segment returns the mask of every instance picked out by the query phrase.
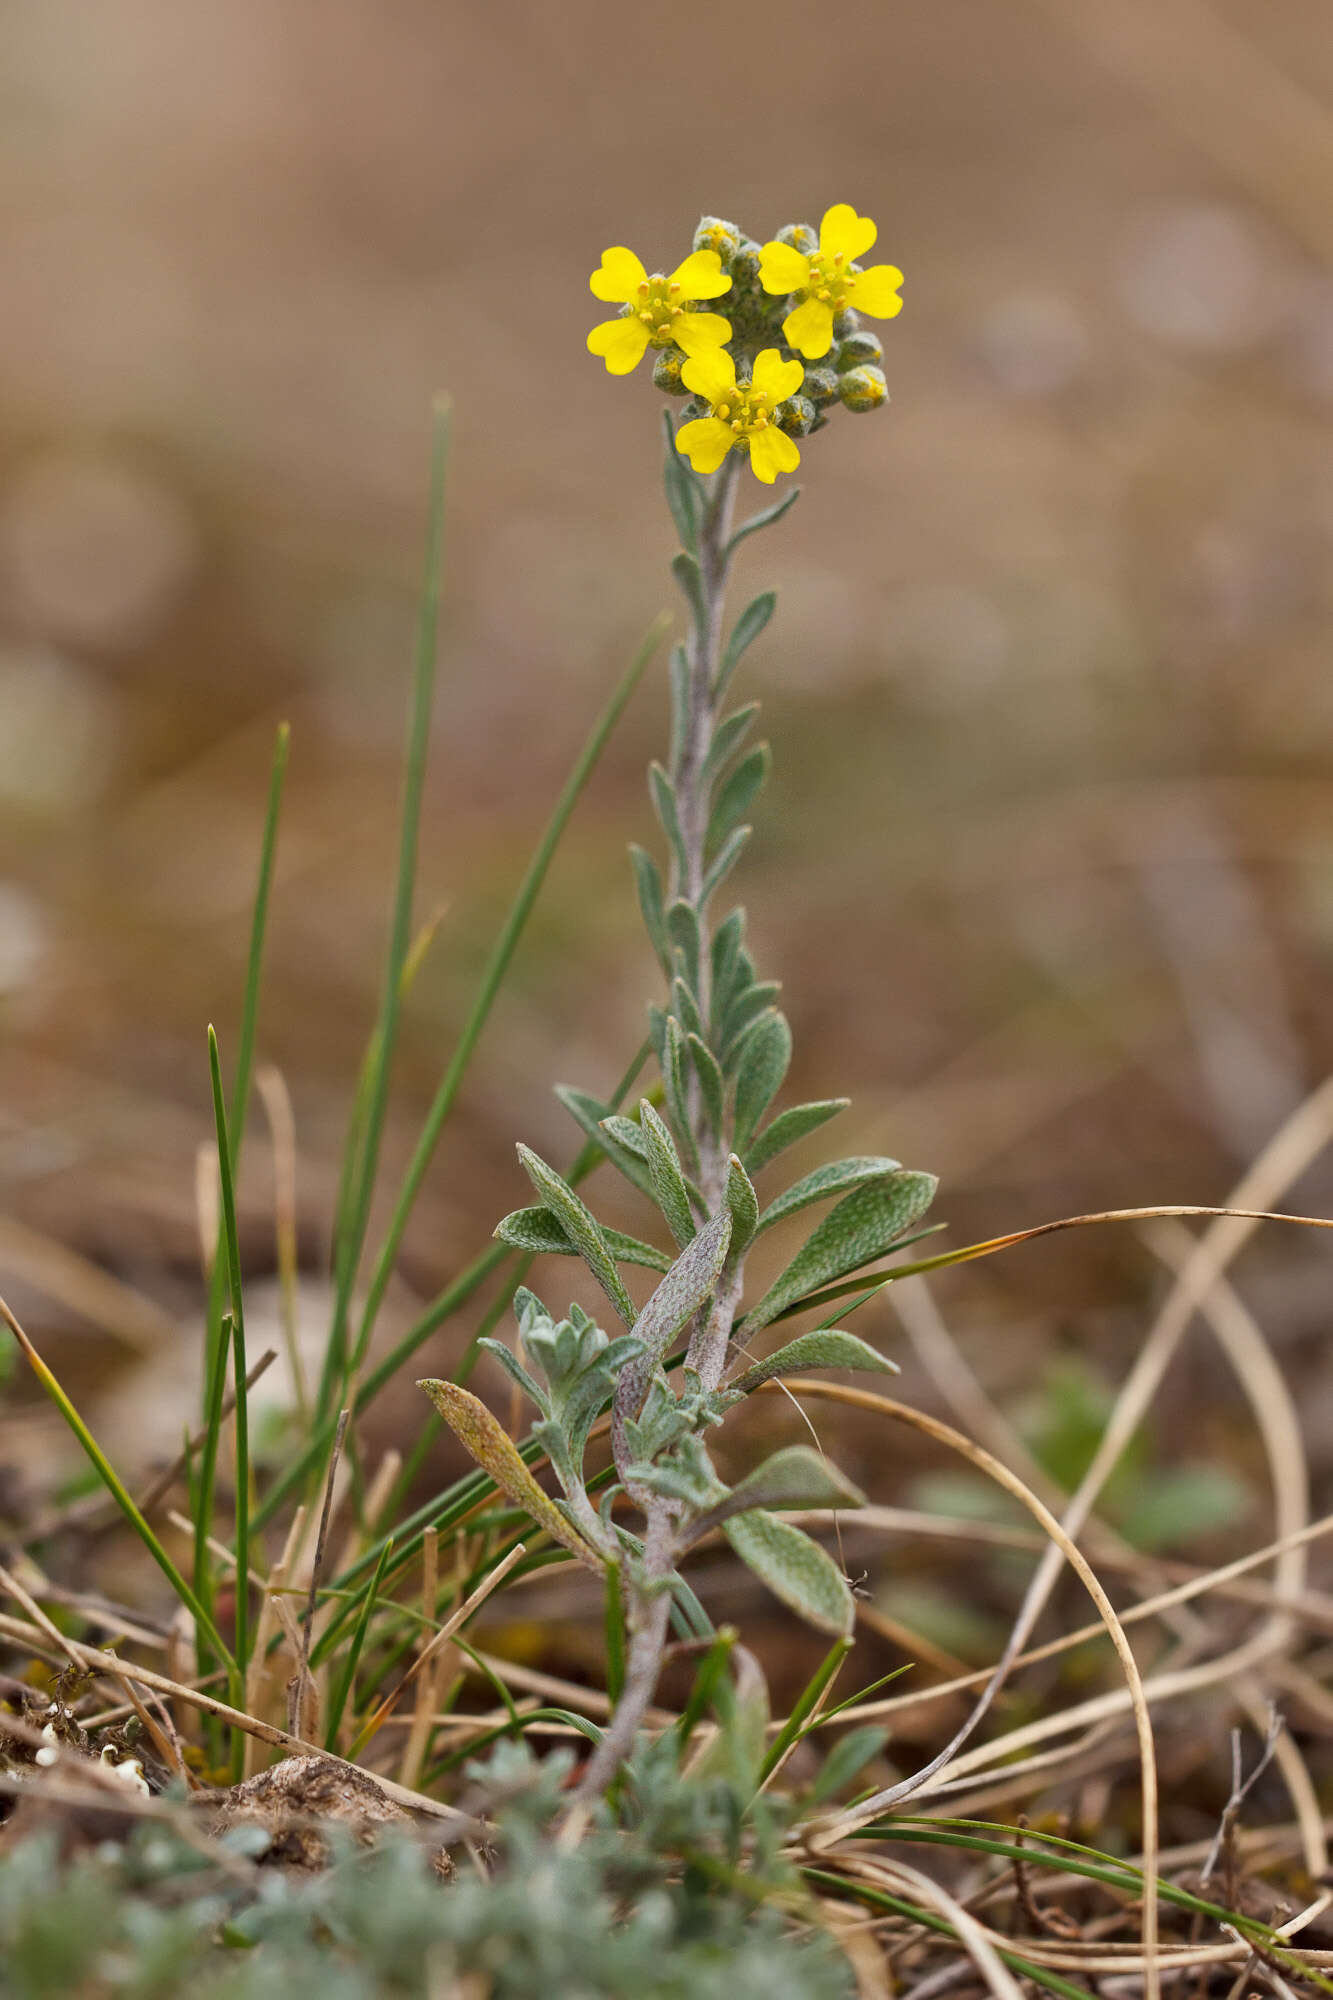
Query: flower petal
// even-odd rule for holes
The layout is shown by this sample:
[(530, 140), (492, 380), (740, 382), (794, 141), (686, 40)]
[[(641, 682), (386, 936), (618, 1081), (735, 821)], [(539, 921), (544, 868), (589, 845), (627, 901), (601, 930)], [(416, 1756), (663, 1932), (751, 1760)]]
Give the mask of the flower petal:
[(874, 317), (889, 318), (896, 316), (902, 309), (903, 301), (898, 291), (904, 280), (902, 272), (892, 265), (882, 264), (852, 275), (850, 290), (851, 300), (857, 310), (864, 311)]
[(732, 329), (729, 321), (719, 314), (684, 312), (672, 324), (672, 334), (677, 345), (688, 355), (725, 346), (731, 339)]
[(676, 434), (676, 447), (689, 458), (694, 471), (704, 474), (715, 472), (724, 461), (734, 442), (734, 436), (729, 426), (717, 418), (710, 417), (692, 421), (682, 426)]
[(783, 321), (783, 330), (788, 343), (809, 359), (818, 359), (828, 352), (832, 343), (833, 312), (828, 304), (820, 300), (810, 299), (796, 307)]
[(781, 402), (798, 392), (804, 379), (804, 368), (798, 360), (781, 360), (778, 348), (766, 348), (759, 353), (753, 363), (753, 387), (774, 402)]
[(588, 351), (604, 359), (608, 372), (614, 375), (624, 375), (632, 371), (643, 357), (649, 338), (647, 328), (636, 316), (617, 318), (600, 324), (592, 329), (587, 338)]
[(752, 434), (750, 444), (750, 458), (752, 470), (763, 483), (772, 484), (778, 472), (791, 472), (799, 466), (800, 454), (795, 441), (774, 424)]
[(624, 246), (615, 246), (603, 251), (601, 266), (589, 278), (590, 289), (599, 300), (610, 303), (626, 303), (637, 296), (637, 286), (648, 277), (645, 268), (637, 256)]
[(730, 276), (722, 271), (720, 256), (716, 251), (704, 249), (693, 253), (682, 262), (671, 275), (671, 282), (679, 283), (684, 297), (691, 300), (711, 299), (720, 296), (730, 289), (732, 281)]
[(727, 395), (734, 392), (736, 387), (735, 366), (732, 355), (722, 347), (706, 346), (691, 354), (682, 368), (681, 377), (687, 388), (714, 404)]
[(852, 206), (846, 203), (833, 205), (823, 216), (820, 232), (820, 250), (825, 256), (841, 252), (850, 260), (858, 259), (873, 247), (877, 237), (877, 226), (869, 217), (860, 217)]
[(783, 295), (800, 289), (810, 281), (810, 260), (791, 246), (773, 239), (762, 247), (760, 261), (760, 279), (764, 290), (771, 295)]

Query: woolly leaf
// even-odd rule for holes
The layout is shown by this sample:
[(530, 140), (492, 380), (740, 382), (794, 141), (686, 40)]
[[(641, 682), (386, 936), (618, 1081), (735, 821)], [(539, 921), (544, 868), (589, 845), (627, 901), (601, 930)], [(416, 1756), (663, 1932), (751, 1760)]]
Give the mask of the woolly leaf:
[(681, 769), (687, 747), (690, 716), (690, 665), (685, 646), (679, 642), (671, 648), (668, 667), (671, 696), (670, 768), (674, 773)]
[[(493, 1232), (499, 1240), (530, 1254), (578, 1255), (582, 1254), (556, 1216), (542, 1206), (516, 1210), (503, 1218)], [(630, 1264), (663, 1272), (669, 1268), (671, 1260), (666, 1254), (621, 1232), (601, 1226), (602, 1236), (617, 1264)]]
[(667, 1125), (645, 1099), (640, 1107), (641, 1127), (652, 1193), (676, 1241), (682, 1248), (694, 1238), (696, 1230), (687, 1187), (676, 1149)]
[(608, 1160), (623, 1176), (644, 1193), (650, 1193), (649, 1181), (641, 1160), (640, 1148), (624, 1141), (619, 1132), (619, 1126), (630, 1125), (637, 1140), (639, 1129), (627, 1120), (619, 1120), (609, 1115), (606, 1107), (588, 1093), (569, 1086), (556, 1085), (555, 1094), (590, 1140), (600, 1147)]
[(549, 1415), (549, 1401), (534, 1379), (522, 1365), (510, 1348), (502, 1342), (483, 1336), (477, 1340), (478, 1347), (490, 1353), (503, 1369), (523, 1390), (536, 1405), (544, 1416)]
[(622, 1416), (637, 1416), (654, 1371), (683, 1327), (711, 1294), (728, 1250), (731, 1222), (725, 1210), (702, 1227), (659, 1284), (634, 1322), (633, 1331), (645, 1348), (642, 1356), (626, 1365), (620, 1376), (616, 1397), (617, 1412)]
[(672, 1013), (686, 1034), (701, 1033), (702, 1022), (694, 995), (684, 977), (677, 976), (672, 980), (671, 991)]
[(697, 992), (699, 985), (700, 961), (700, 932), (697, 911), (687, 902), (679, 898), (672, 903), (666, 914), (667, 933), (670, 944), (683, 962), (684, 974), (692, 990)]
[(530, 1149), (521, 1144), (517, 1148), (519, 1157), (545, 1208), (555, 1217), (622, 1318), (631, 1326), (635, 1317), (635, 1307), (619, 1276), (614, 1259), (602, 1230), (586, 1206), (559, 1174)]
[(704, 1107), (714, 1134), (720, 1134), (723, 1125), (725, 1088), (721, 1071), (711, 1051), (696, 1032), (687, 1036), (687, 1046), (699, 1083)]
[(683, 873), (687, 864), (677, 807), (675, 789), (669, 776), (661, 764), (655, 761), (649, 765), (649, 785), (654, 808), (675, 856), (678, 867)]
[(936, 1176), (904, 1170), (856, 1189), (836, 1205), (745, 1320), (741, 1336), (756, 1331), (809, 1294), (889, 1251), (928, 1207), (938, 1186)]
[(736, 864), (749, 841), (753, 830), (748, 824), (735, 829), (719, 849), (705, 872), (700, 886), (699, 899), (700, 907), (704, 907)]
[(558, 1542), (590, 1568), (600, 1573), (604, 1564), (576, 1532), (553, 1501), (538, 1484), (511, 1439), (487, 1407), (458, 1384), (428, 1378), (417, 1383), (428, 1394), (445, 1422), (506, 1496), (525, 1511)]
[[(721, 1036), (724, 1059), (729, 1065), (738, 1060), (748, 1029), (765, 1010), (776, 1002), (781, 990), (779, 982), (757, 981), (751, 977), (742, 984), (737, 978), (735, 994), (726, 1009), (722, 1024)], [(738, 972), (748, 969), (744, 961)]]
[(670, 971), (670, 960), (664, 913), (664, 893), (660, 873), (654, 860), (640, 845), (631, 844), (629, 851), (635, 873), (639, 905), (649, 939), (664, 971)]
[(781, 1449), (738, 1483), (727, 1496), (707, 1508), (690, 1532), (703, 1534), (736, 1515), (756, 1509), (789, 1510), (859, 1507), (865, 1505), (865, 1496), (824, 1457), (804, 1444)]
[(776, 605), (776, 593), (770, 590), (758, 595), (742, 612), (730, 634), (714, 684), (714, 699), (720, 699), (744, 653), (770, 622)]
[(702, 509), (702, 497), (694, 475), (676, 446), (671, 414), (667, 409), (662, 411), (665, 435), (664, 482), (667, 499), (683, 548), (691, 553), (696, 549), (699, 523)]
[(838, 1098), (813, 1102), (792, 1107), (777, 1115), (760, 1134), (745, 1154), (747, 1169), (753, 1176), (787, 1148), (812, 1132), (850, 1105), (849, 1098)]
[(765, 1210), (759, 1225), (760, 1232), (810, 1204), (844, 1193), (866, 1182), (884, 1178), (901, 1169), (901, 1162), (887, 1157), (861, 1156), (828, 1164), (813, 1171), (784, 1192)]
[(706, 784), (723, 770), (738, 750), (759, 712), (760, 704), (754, 701), (735, 711), (717, 725), (703, 769), (703, 779)]
[(781, 1013), (773, 1009), (760, 1015), (748, 1032), (737, 1059), (734, 1110), (734, 1133), (736, 1149), (742, 1153), (752, 1134), (784, 1080), (790, 1060), (792, 1041), (789, 1025)]
[(672, 560), (672, 570), (689, 606), (697, 629), (703, 631), (708, 627), (708, 611), (699, 564), (691, 554), (681, 551)]
[(756, 1233), (759, 1210), (755, 1191), (738, 1157), (733, 1153), (729, 1159), (725, 1194), (727, 1205), (732, 1221), (730, 1255), (733, 1261), (746, 1249)]
[(671, 1017), (666, 1017), (662, 1063), (666, 1103), (676, 1135), (693, 1168), (698, 1166), (697, 1148), (690, 1128), (685, 1039), (679, 1024)]
[(816, 1368), (849, 1368), (882, 1373), (900, 1373), (898, 1365), (857, 1337), (842, 1330), (825, 1329), (801, 1335), (752, 1366), (729, 1385), (746, 1393), (773, 1377)]
[(710, 849), (723, 840), (746, 815), (767, 777), (771, 762), (771, 754), (767, 744), (761, 744), (744, 757), (720, 788), (709, 819), (705, 845)]
[(744, 539), (766, 527), (774, 524), (785, 515), (800, 497), (801, 488), (795, 487), (788, 490), (780, 500), (750, 517), (732, 534), (728, 546), (728, 556), (732, 554)]
[(854, 1599), (841, 1573), (827, 1553), (799, 1529), (759, 1510), (739, 1515), (725, 1525), (724, 1532), (735, 1552), (781, 1602), (815, 1627), (838, 1637), (850, 1633), (854, 1620)]

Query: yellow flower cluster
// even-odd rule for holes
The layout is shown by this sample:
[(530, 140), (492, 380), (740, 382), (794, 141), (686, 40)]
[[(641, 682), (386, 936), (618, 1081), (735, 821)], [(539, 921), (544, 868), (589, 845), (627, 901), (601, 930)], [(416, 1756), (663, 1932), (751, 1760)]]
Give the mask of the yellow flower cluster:
[[(668, 275), (649, 272), (635, 253), (622, 245), (607, 249), (589, 284), (598, 300), (621, 307), (618, 316), (593, 327), (586, 344), (613, 375), (632, 373), (650, 348), (659, 351), (653, 379), (669, 394), (691, 392), (706, 412), (680, 425), (675, 442), (698, 473), (714, 473), (733, 449), (746, 452), (756, 477), (768, 484), (800, 463), (795, 437), (823, 427), (823, 409), (835, 401), (856, 412), (875, 408), (887, 399), (878, 340), (860, 329), (860, 315), (890, 319), (901, 310), (902, 273), (887, 263), (865, 268), (858, 262), (876, 243), (877, 225), (844, 202), (827, 209), (818, 232), (795, 224), (762, 246), (748, 242), (734, 226), (709, 217), (699, 227), (693, 252)], [(820, 362), (836, 347), (832, 366), (806, 370), (805, 361)], [(700, 308), (725, 298), (727, 314)]]

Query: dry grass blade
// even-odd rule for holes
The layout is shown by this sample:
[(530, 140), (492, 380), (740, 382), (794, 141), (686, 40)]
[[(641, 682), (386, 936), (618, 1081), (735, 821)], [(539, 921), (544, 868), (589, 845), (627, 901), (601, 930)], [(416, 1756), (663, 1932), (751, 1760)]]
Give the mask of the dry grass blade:
[[(839, 1384), (809, 1382), (798, 1378), (785, 1385), (794, 1395), (811, 1395), (865, 1409), (907, 1424), (961, 1455), (1026, 1506), (1076, 1573), (1091, 1596), (1119, 1658), (1132, 1704), (1139, 1750), (1144, 1849), (1143, 1942), (1148, 2000), (1157, 2000), (1159, 1984), (1155, 1968), (1157, 1932), (1156, 1864), (1157, 1800), (1156, 1764), (1151, 1721), (1138, 1667), (1118, 1617), (1097, 1576), (1058, 1521), (1021, 1480), (970, 1439), (929, 1415), (876, 1393)], [(919, 1787), (915, 1778), (876, 1794), (820, 1832), (817, 1845), (825, 1847), (855, 1830)], [(985, 1713), (1022, 1645), (1009, 1647), (978, 1701), (965, 1729), (927, 1769), (928, 1774), (938, 1770)]]

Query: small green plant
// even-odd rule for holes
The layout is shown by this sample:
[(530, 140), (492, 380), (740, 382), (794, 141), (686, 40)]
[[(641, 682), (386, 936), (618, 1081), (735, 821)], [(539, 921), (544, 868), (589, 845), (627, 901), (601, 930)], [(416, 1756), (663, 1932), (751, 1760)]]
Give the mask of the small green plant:
[[(671, 653), (671, 749), (650, 771), (650, 794), (666, 845), (666, 871), (643, 849), (632, 852), (641, 909), (666, 989), (648, 1016), (662, 1109), (646, 1095), (629, 1117), (573, 1087), (558, 1092), (580, 1129), (657, 1212), (675, 1255), (602, 1226), (564, 1177), (524, 1145), (518, 1153), (538, 1200), (501, 1221), (496, 1236), (526, 1253), (580, 1256), (624, 1328), (612, 1338), (576, 1305), (558, 1320), (532, 1291), (520, 1289), (515, 1303), (523, 1358), (493, 1338), (482, 1341), (540, 1412), (532, 1436), (553, 1467), (563, 1498), (549, 1500), (485, 1404), (455, 1382), (424, 1382), (442, 1415), (498, 1485), (581, 1560), (604, 1570), (620, 1597), (628, 1640), (620, 1702), (582, 1780), (584, 1796), (597, 1796), (618, 1774), (656, 1687), (672, 1614), (688, 1632), (696, 1601), (683, 1589), (679, 1565), (693, 1546), (716, 1530), (782, 1601), (822, 1631), (845, 1639), (853, 1623), (852, 1593), (832, 1557), (780, 1511), (860, 1505), (862, 1496), (819, 1453), (799, 1445), (778, 1452), (732, 1487), (717, 1475), (706, 1437), (760, 1383), (802, 1368), (891, 1368), (871, 1346), (829, 1323), (756, 1361), (751, 1344), (771, 1325), (815, 1307), (837, 1282), (914, 1240), (937, 1187), (934, 1177), (882, 1156), (843, 1158), (809, 1172), (761, 1202), (755, 1183), (793, 1143), (839, 1112), (841, 1099), (773, 1110), (791, 1059), (791, 1029), (747, 947), (742, 909), (715, 918), (714, 904), (751, 835), (747, 817), (769, 771), (767, 746), (748, 747), (758, 705), (728, 706), (737, 666), (774, 611), (772, 591), (754, 598), (727, 630), (726, 593), (736, 552), (746, 537), (783, 516), (797, 494), (738, 524), (732, 518), (742, 463), (768, 484), (800, 461), (794, 440), (827, 422), (803, 392), (804, 362), (834, 352), (833, 392), (857, 409), (879, 344), (861, 329), (857, 308), (895, 313), (900, 272), (854, 262), (875, 242), (875, 225), (844, 204), (827, 211), (820, 233), (792, 224), (761, 249), (730, 223), (705, 217), (690, 254), (670, 277), (650, 277), (628, 249), (608, 250), (590, 283), (597, 297), (622, 303), (622, 314), (588, 336), (612, 373), (625, 373), (653, 346), (662, 387), (694, 391), (700, 413), (666, 429), (665, 489), (682, 546), (672, 565), (688, 609), (690, 636)], [(827, 1203), (833, 1205), (760, 1298), (744, 1302), (747, 1252), (762, 1234)], [(590, 1429), (609, 1405), (614, 1479), (593, 1502), (584, 1465)], [(633, 1265), (662, 1274), (647, 1303), (637, 1306), (621, 1272)]]

